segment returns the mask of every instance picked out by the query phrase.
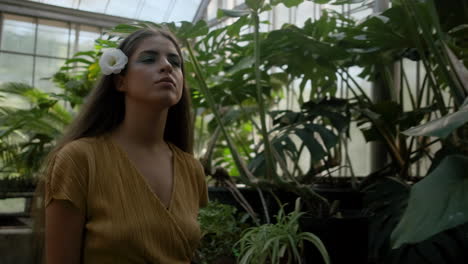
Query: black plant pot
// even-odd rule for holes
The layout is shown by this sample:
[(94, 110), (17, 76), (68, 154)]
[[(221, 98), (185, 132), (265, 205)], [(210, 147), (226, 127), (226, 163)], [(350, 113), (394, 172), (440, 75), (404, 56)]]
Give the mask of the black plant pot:
[[(316, 188), (317, 192), (326, 198), (330, 201), (340, 200), (340, 208), (343, 218), (317, 218), (307, 215), (302, 216), (300, 220), (300, 227), (302, 231), (310, 232), (320, 237), (320, 238), (325, 245), (331, 258), (332, 264), (353, 263), (365, 264), (368, 263), (368, 229), (370, 217), (362, 214), (362, 193), (353, 190), (349, 188), (330, 188), (322, 185)], [(210, 200), (216, 200), (222, 203), (232, 205), (242, 212), (243, 209), (226, 188), (218, 187), (210, 187), (209, 192)], [(248, 188), (240, 188), (239, 190), (246, 199), (251, 205), (254, 211), (260, 214), (265, 221), (264, 210), (258, 193), (256, 190)], [(324, 263), (320, 254), (313, 244), (305, 242), (305, 263), (318, 264)], [(287, 213), (294, 209), (294, 203), (297, 197), (295, 193), (280, 191), (275, 191), (275, 195), (284, 203), (289, 204), (284, 208)], [(277, 214), (279, 207), (275, 199), (267, 192), (263, 192), (267, 205), (270, 217), (273, 222), (275, 221), (273, 216)]]
[(330, 203), (334, 201), (339, 201), (339, 209), (348, 210), (361, 210), (363, 207), (363, 203), (364, 193), (353, 189), (349, 187), (339, 187), (318, 185), (314, 188), (316, 192), (326, 198)]
[[(341, 188), (325, 185), (320, 185), (315, 188), (316, 192), (332, 202), (336, 200), (340, 202), (338, 210), (361, 210), (363, 207), (363, 193), (359, 192), (347, 187), (339, 187)], [(209, 197), (211, 201), (218, 201), (221, 203), (231, 205), (235, 207), (240, 211), (245, 211), (242, 207), (235, 199), (231, 192), (223, 187), (209, 187)], [(264, 221), (265, 219), (265, 215), (263, 206), (258, 191), (251, 188), (240, 188), (238, 189), (252, 207), (254, 211), (258, 213)], [(284, 209), (286, 213), (293, 211), (296, 199), (299, 197), (295, 193), (279, 190), (273, 192), (283, 204), (287, 204)], [(274, 217), (280, 208), (275, 198), (268, 192), (263, 191), (263, 194), (267, 207), (270, 218), (274, 221)]]
[[(342, 211), (343, 218), (318, 218), (308, 215), (303, 215), (300, 219), (300, 229), (304, 232), (311, 232), (320, 238), (324, 244), (330, 256), (331, 264), (342, 264), (355, 263), (364, 264), (368, 263), (368, 236), (369, 216), (365, 216), (359, 211), (354, 211)], [(306, 241), (305, 246), (305, 255), (306, 263), (320, 264), (324, 262), (320, 253), (312, 243)]]

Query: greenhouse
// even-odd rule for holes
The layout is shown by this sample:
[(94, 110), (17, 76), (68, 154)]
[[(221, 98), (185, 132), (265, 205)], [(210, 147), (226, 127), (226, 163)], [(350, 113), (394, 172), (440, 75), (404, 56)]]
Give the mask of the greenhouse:
[(145, 0), (0, 0), (0, 264), (47, 263), (192, 263), (196, 264), (269, 263), (457, 264), (468, 263), (468, 2), (455, 0)]

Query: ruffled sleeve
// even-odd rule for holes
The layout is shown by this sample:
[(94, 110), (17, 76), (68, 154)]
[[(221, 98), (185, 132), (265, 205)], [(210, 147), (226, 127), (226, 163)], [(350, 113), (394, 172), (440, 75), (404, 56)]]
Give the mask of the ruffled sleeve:
[(79, 141), (70, 142), (57, 152), (49, 164), (48, 171), (46, 175), (45, 200), (45, 206), (47, 207), (53, 199), (64, 200), (68, 200), (83, 213), (86, 214), (87, 195), (88, 185), (88, 163), (86, 151), (86, 144)]

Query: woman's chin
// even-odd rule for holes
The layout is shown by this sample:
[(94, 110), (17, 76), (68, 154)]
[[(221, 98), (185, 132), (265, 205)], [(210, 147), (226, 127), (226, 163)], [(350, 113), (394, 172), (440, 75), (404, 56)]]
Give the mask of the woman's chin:
[(154, 105), (159, 107), (168, 108), (176, 104), (177, 104), (180, 99), (175, 94), (171, 93), (167, 93), (163, 94), (159, 93), (159, 94), (153, 96), (149, 95), (143, 98), (141, 98), (138, 101), (142, 102), (146, 104)]

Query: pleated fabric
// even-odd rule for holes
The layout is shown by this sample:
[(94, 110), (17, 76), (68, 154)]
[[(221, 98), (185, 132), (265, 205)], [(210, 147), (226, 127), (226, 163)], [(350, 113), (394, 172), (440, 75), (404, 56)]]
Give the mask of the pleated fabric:
[(139, 263), (161, 263), (166, 264), (189, 263), (199, 243), (201, 233), (197, 221), (198, 210), (207, 204), (208, 196), (204, 173), (201, 164), (191, 155), (169, 143), (173, 156), (173, 187), (169, 208), (165, 207), (151, 188), (144, 176), (140, 174), (125, 153), (108, 135), (97, 137), (79, 139), (68, 144), (59, 151), (51, 163), (46, 179), (45, 205), (47, 206), (53, 199), (68, 200), (86, 215), (82, 256), (82, 263), (116, 264)]

